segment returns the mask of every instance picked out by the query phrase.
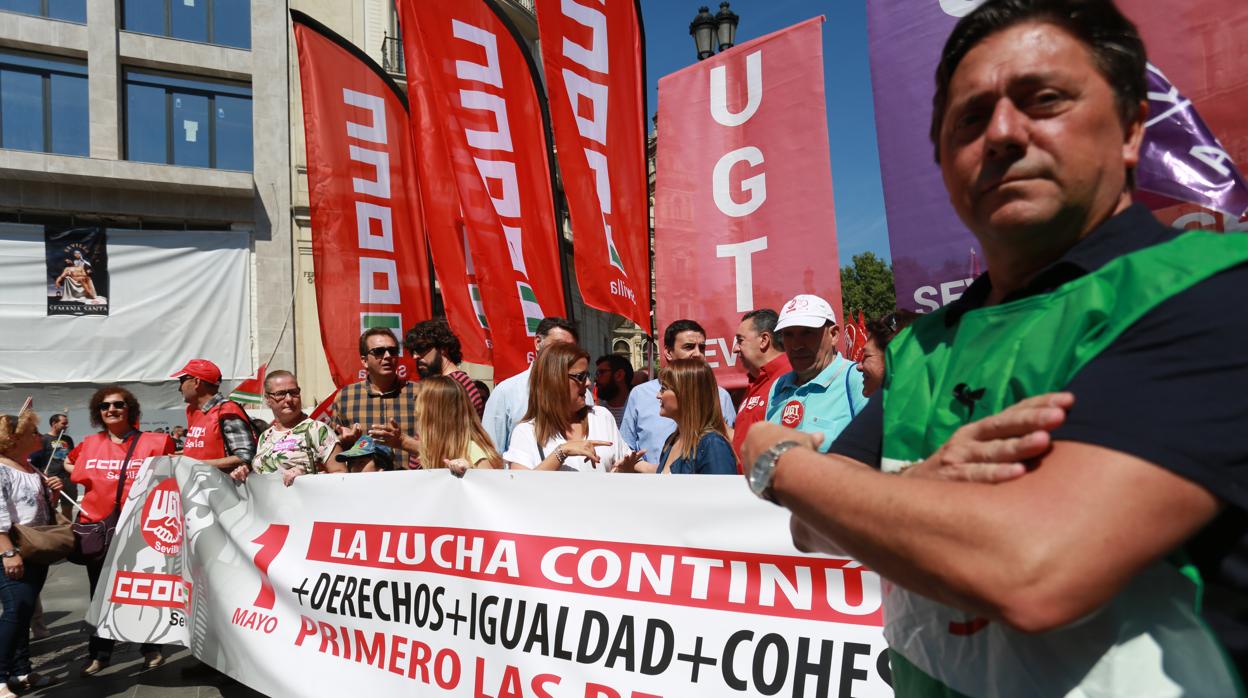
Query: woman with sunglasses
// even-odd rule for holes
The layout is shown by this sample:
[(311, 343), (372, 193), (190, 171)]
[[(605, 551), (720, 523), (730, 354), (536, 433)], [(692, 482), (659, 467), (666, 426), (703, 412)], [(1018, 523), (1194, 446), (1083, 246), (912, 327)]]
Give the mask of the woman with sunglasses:
[(60, 492), (62, 483), (55, 477), (45, 478), (26, 461), (29, 454), (39, 449), (41, 442), (38, 416), (26, 409), (19, 415), (0, 415), (0, 559), (3, 563), (3, 573), (0, 577), (0, 603), (4, 606), (0, 619), (0, 698), (13, 698), (15, 687), (19, 692), (52, 684), (51, 678), (32, 671), (29, 647), (30, 625), (39, 595), (48, 575), (48, 565), (26, 564), (9, 533), (14, 524), (40, 525), (50, 522), (54, 513), (51, 504)]
[(589, 372), (589, 354), (577, 345), (558, 343), (546, 347), (539, 353), (531, 371), (528, 409), (523, 419), (513, 430), (508, 448), (503, 458), (513, 469), (601, 472), (632, 469), (645, 452), (629, 453), (613, 416), (605, 407), (587, 405), (586, 392), (593, 377)]
[(417, 400), (420, 463), (423, 469), (448, 468), (457, 475), (462, 475), (469, 468), (501, 468), (504, 462), (483, 427), (471, 396), (457, 379), (447, 375), (432, 375), (421, 379)]
[[(114, 513), (118, 500), (118, 488), (123, 487), (119, 497), (124, 501), (145, 460), (150, 457), (173, 454), (175, 449), (172, 438), (166, 433), (139, 431), (141, 408), (133, 394), (122, 386), (110, 385), (101, 388), (94, 393), (89, 402), (90, 421), (100, 431), (87, 437), (69, 453), (65, 468), (71, 475), (71, 480), (83, 487), (79, 523), (103, 522)], [(85, 677), (93, 676), (109, 665), (115, 640), (102, 638), (92, 633), (88, 645), (88, 661), (80, 675)], [(142, 647), (145, 668), (154, 668), (164, 663), (160, 645), (144, 643)], [(102, 570), (105, 554), (86, 563), (91, 595), (94, 595)], [(121, 465), (128, 457), (124, 477), (124, 488), (121, 482), (122, 472)]]
[(676, 421), (676, 429), (665, 442), (660, 457), (657, 472), (683, 474), (738, 474), (736, 457), (729, 438), (719, 402), (718, 385), (710, 366), (702, 358), (673, 360), (659, 371), (659, 391), (660, 415)]

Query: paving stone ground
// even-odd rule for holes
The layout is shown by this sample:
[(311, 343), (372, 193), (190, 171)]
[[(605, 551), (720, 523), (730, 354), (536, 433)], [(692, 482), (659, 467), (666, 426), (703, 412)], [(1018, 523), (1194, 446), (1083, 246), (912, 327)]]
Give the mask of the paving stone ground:
[[(33, 641), (31, 648), (35, 671), (57, 678), (57, 685), (24, 694), (28, 696), (71, 698), (263, 698), (263, 695), (205, 667), (195, 660), (185, 648), (173, 645), (166, 648), (166, 663), (157, 669), (144, 670), (138, 644), (120, 643), (115, 648), (110, 666), (93, 677), (84, 679), (78, 675), (85, 662), (89, 629), (84, 620), (88, 602), (88, 581), (84, 567), (63, 562), (53, 566), (42, 594), (44, 621), (52, 633), (50, 637)], [(183, 672), (197, 665), (198, 670), (190, 674)]]

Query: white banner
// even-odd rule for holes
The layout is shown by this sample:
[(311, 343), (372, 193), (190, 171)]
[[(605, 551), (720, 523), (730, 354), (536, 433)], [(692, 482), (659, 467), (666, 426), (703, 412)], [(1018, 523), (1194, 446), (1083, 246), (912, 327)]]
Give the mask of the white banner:
[(244, 231), (168, 231), (108, 229), (109, 316), (47, 316), (48, 287), (42, 226), (0, 224), (0, 336), (5, 337), (0, 352), (0, 383), (57, 383), (143, 381), (165, 381), (190, 358), (201, 357), (215, 361), (226, 378), (248, 377), (254, 373), (251, 352), (250, 232)]
[(241, 486), (195, 461), (176, 457), (149, 460), (127, 499), (109, 562), (87, 618), (108, 638), (187, 645), (203, 661), (270, 696), (316, 695), (349, 686), (351, 695), (626, 698), (738, 695), (890, 696), (881, 620), (881, 579), (851, 560), (799, 554), (791, 545), (786, 511), (753, 498), (740, 478), (471, 471), (461, 480), (444, 471), (309, 476), (285, 489), (278, 476), (254, 476)]

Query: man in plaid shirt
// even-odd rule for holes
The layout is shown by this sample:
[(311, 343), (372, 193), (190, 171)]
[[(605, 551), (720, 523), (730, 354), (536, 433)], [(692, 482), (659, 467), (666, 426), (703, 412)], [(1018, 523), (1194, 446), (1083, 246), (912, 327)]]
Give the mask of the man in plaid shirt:
[(397, 339), (390, 329), (374, 327), (367, 330), (360, 337), (359, 344), (361, 363), (366, 372), (365, 380), (342, 387), (334, 402), (333, 413), (339, 425), (340, 443), (348, 449), (364, 432), (395, 450), (395, 463), (411, 465), (410, 460), (414, 460), (416, 443), (416, 384), (400, 377), (397, 373), (398, 360), (400, 349)]

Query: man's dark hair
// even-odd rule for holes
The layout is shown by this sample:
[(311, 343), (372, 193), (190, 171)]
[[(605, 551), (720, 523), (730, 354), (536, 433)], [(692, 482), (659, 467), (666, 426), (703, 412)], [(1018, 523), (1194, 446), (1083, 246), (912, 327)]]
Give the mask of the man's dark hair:
[(63, 418), (67, 419), (67, 415), (63, 413), (56, 413), (51, 416), (49, 420), (49, 426), (54, 426), (59, 420)]
[(462, 361), (462, 352), (460, 342), (444, 319), (432, 319), (415, 324), (405, 335), (404, 345), (413, 357), (426, 352), (431, 348), (436, 348), (453, 363), (457, 364)]
[(874, 341), (881, 350), (885, 349), (892, 339), (919, 317), (918, 313), (909, 310), (901, 309), (881, 318), (867, 321), (866, 328), (869, 338)]
[(776, 325), (778, 321), (778, 312), (769, 308), (761, 308), (747, 312), (742, 318), (743, 321), (749, 320), (755, 332), (760, 334), (766, 332), (772, 335), (772, 341), (778, 349), (783, 349), (783, 343), (781, 337), (775, 330)]
[(609, 354), (598, 358), (594, 365), (600, 364), (604, 362), (608, 363), (611, 372), (624, 371), (624, 386), (631, 387), (634, 376), (634, 369), (630, 361), (625, 357), (619, 354)]
[(949, 97), (948, 90), (951, 79), (961, 61), (974, 46), (993, 34), (1024, 22), (1050, 23), (1066, 31), (1087, 46), (1099, 71), (1113, 89), (1120, 119), (1124, 125), (1131, 123), (1139, 114), (1139, 103), (1147, 99), (1146, 51), (1136, 27), (1119, 11), (1111, 0), (990, 0), (959, 20), (946, 42), (936, 71), (930, 137), (934, 146), (936, 162), (940, 162), (940, 133)]
[(537, 327), (536, 334), (540, 337), (544, 337), (549, 334), (551, 330), (558, 328), (570, 333), (575, 341), (579, 342), (579, 333), (576, 323), (561, 317), (552, 316), (543, 318), (539, 323)]
[(672, 322), (668, 325), (664, 332), (664, 347), (669, 350), (674, 349), (675, 341), (678, 334), (687, 331), (695, 331), (700, 333), (705, 337), (706, 333), (704, 329), (700, 324), (693, 320), (687, 319), (683, 319)]
[(393, 332), (390, 329), (381, 327), (372, 327), (362, 333), (359, 339), (359, 352), (361, 357), (365, 357), (368, 352), (367, 342), (369, 337), (376, 336), (385, 336), (390, 338), (398, 343)]

